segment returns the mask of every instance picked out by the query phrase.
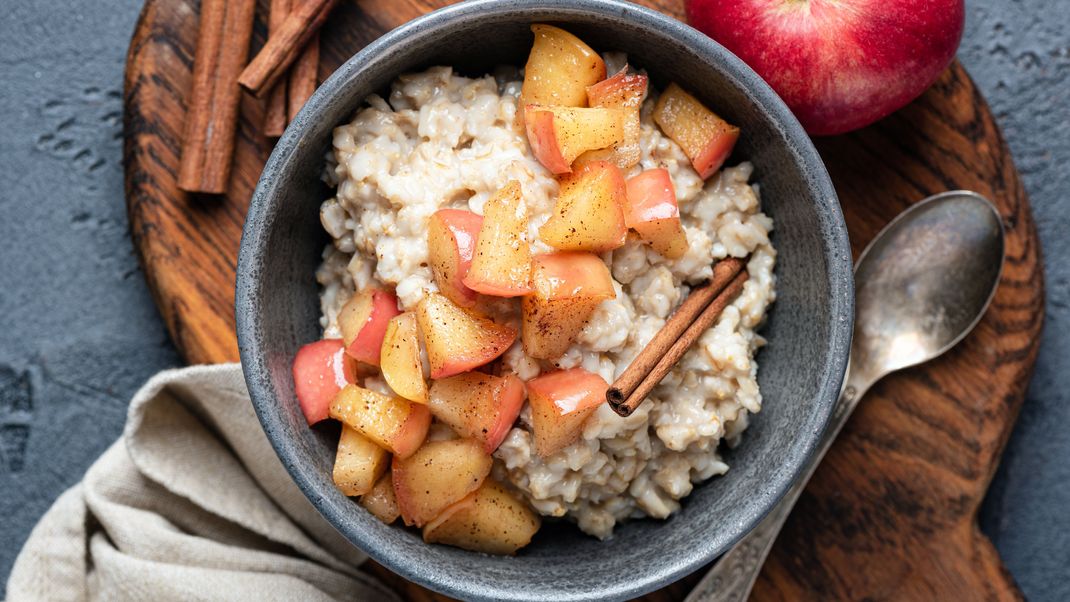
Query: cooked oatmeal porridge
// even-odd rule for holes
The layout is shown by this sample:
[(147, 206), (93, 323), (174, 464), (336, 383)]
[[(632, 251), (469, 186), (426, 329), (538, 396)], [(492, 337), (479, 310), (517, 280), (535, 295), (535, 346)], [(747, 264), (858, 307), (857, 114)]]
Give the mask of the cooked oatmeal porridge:
[[(529, 357), (518, 338), (502, 357), (501, 370), (527, 381), (551, 369), (581, 367), (612, 382), (659, 329), (693, 285), (711, 277), (713, 262), (724, 257), (749, 257), (745, 288), (639, 408), (626, 419), (602, 403), (584, 423), (580, 439), (545, 458), (534, 453), (531, 407), (527, 404), (495, 453), (492, 476), (517, 488), (540, 515), (571, 518), (586, 533), (602, 538), (610, 536), (617, 522), (644, 516), (664, 518), (675, 512), (694, 485), (730, 469), (717, 451), (721, 440), (733, 446), (762, 405), (754, 354), (765, 341), (756, 331), (775, 296), (775, 250), (768, 240), (773, 221), (760, 211), (758, 185), (749, 183), (753, 168), (748, 162), (725, 168), (704, 182), (683, 151), (651, 119), (656, 93), (652, 90), (640, 109), (639, 163), (623, 171), (626, 178), (652, 168), (665, 168), (672, 178), (688, 248), (679, 259), (667, 259), (630, 234), (624, 246), (600, 255), (609, 266), (617, 298), (603, 301), (565, 354), (552, 362)], [(510, 181), (519, 182), (528, 214), (527, 240), (535, 254), (554, 250), (539, 239), (539, 229), (553, 213), (559, 182), (534, 156), (516, 115), (522, 82), (518, 72), (475, 78), (461, 77), (447, 67), (434, 67), (422, 73), (401, 76), (392, 86), (389, 97), (370, 96), (351, 122), (335, 129), (326, 178), (338, 191), (321, 208), (321, 222), (333, 240), (318, 271), (325, 338), (340, 338), (338, 313), (354, 292), (371, 287), (394, 288), (401, 310), (414, 310), (423, 297), (438, 290), (428, 259), (428, 220), (437, 209), (456, 208), (483, 214), (484, 204)], [(486, 297), (478, 308), (502, 323), (520, 327), (519, 310), (508, 299)], [(389, 393), (382, 377), (367, 377), (364, 387)], [(622, 56), (606, 55), (609, 73), (625, 63)]]

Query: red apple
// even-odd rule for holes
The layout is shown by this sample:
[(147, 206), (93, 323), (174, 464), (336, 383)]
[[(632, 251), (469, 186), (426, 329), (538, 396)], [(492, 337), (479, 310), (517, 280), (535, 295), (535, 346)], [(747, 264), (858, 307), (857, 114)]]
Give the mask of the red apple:
[(686, 5), (689, 22), (737, 55), (767, 81), (794, 112), (808, 132), (817, 135), (832, 135), (860, 128), (886, 116), (913, 100), (933, 83), (954, 58), (964, 27), (964, 0), (689, 0)]

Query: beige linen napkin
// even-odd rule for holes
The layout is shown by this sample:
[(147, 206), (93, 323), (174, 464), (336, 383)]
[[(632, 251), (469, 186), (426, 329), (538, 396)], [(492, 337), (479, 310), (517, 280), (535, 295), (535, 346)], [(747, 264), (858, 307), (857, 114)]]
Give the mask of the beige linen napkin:
[(7, 584), (7, 600), (238, 600), (328, 600), (332, 599), (397, 600), (394, 594), (356, 567), (366, 557), (342, 538), (314, 509), (292, 481), (268, 443), (251, 406), (239, 364), (167, 370), (150, 380), (132, 399), (123, 436), (90, 467), (82, 482), (65, 492), (37, 524), (17, 559)]

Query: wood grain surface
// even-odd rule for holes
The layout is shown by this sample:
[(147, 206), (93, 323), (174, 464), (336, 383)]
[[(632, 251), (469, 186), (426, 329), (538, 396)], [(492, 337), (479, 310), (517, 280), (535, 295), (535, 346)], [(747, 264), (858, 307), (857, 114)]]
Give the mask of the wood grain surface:
[[(841, 198), (855, 255), (881, 227), (904, 208), (932, 193), (961, 188), (976, 190), (996, 202), (1007, 229), (1007, 254), (1001, 284), (992, 306), (974, 334), (942, 359), (886, 378), (871, 390), (816, 474), (779, 539), (753, 593), (757, 600), (836, 599), (1000, 599), (1020, 597), (1014, 581), (977, 525), (976, 514), (1023, 399), (1036, 355), (1043, 316), (1043, 277), (1036, 232), (1025, 193), (993, 117), (965, 71), (956, 62), (924, 96), (896, 114), (860, 132), (816, 141)], [(245, 94), (230, 187), (226, 196), (190, 196), (177, 189), (175, 179), (197, 30), (197, 0), (147, 0), (133, 37), (126, 69), (124, 104), (126, 197), (132, 234), (148, 282), (177, 347), (189, 363), (234, 361), (238, 358), (233, 319), (233, 283), (242, 222), (252, 190), (272, 145), (261, 134), (263, 103)], [(321, 80), (356, 51), (386, 31), (444, 3), (427, 0), (345, 0), (322, 32)], [(373, 570), (413, 600), (442, 599), (376, 566)], [(644, 599), (682, 600), (701, 572)], [(267, 0), (261, 0), (253, 48), (263, 44)], [(658, 0), (645, 3), (681, 19), (681, 2)]]

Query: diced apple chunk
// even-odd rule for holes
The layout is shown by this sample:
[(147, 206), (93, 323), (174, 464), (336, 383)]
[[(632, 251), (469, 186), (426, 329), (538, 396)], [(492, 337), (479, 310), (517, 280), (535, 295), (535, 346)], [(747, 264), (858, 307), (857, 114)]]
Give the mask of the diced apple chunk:
[(376, 366), (380, 365), (380, 350), (388, 322), (399, 313), (396, 296), (392, 293), (377, 289), (367, 289), (354, 295), (340, 310), (337, 320), (346, 345), (346, 352), (357, 360)]
[(459, 501), (480, 486), (491, 470), (492, 460), (479, 443), (471, 439), (456, 439), (452, 440), (426, 442), (414, 455), (404, 459), (395, 459), (391, 468), (395, 494), (401, 515), (406, 525), (422, 526), (436, 517), (449, 506)]
[(529, 104), (524, 107), (525, 126), (529, 144), (536, 159), (554, 174), (569, 173), (574, 160), (586, 151), (610, 147), (624, 140), (624, 130), (625, 110), (613, 108), (580, 108)]
[(587, 101), (586, 87), (604, 79), (606, 75), (605, 65), (600, 55), (571, 33), (551, 25), (535, 24), (530, 27), (536, 37), (525, 67), (525, 75), (521, 93), (522, 103), (583, 107)]
[(571, 444), (579, 438), (585, 421), (606, 399), (608, 384), (601, 376), (580, 368), (573, 368), (541, 375), (528, 381), (529, 399), (536, 453), (541, 457), (546, 457)]
[(623, 125), (624, 135), (623, 140), (605, 149), (588, 151), (576, 159), (576, 163), (583, 163), (602, 160), (611, 161), (624, 170), (639, 163), (641, 153), (640, 144), (641, 127), (640, 110), (647, 93), (648, 79), (645, 75), (628, 73), (628, 66), (612, 77), (587, 88), (589, 107), (618, 108), (624, 110)]
[(360, 498), (360, 504), (385, 524), (392, 524), (400, 515), (400, 510), (397, 503), (392, 480), (392, 474), (388, 469), (376, 482), (372, 489)]
[(534, 263), (535, 292), (522, 299), (522, 343), (527, 354), (535, 358), (552, 359), (562, 356), (601, 302), (616, 297), (608, 267), (597, 255), (577, 252), (561, 252), (535, 256)]
[(603, 252), (623, 246), (627, 233), (623, 209), (627, 201), (625, 181), (620, 170), (615, 164), (603, 161), (597, 161), (588, 164), (561, 179), (558, 198), (551, 216), (539, 229), (539, 237), (547, 244), (559, 250)]
[(339, 339), (324, 339), (303, 346), (296, 355), (292, 367), (296, 396), (308, 423), (312, 425), (328, 417), (328, 409), (332, 400), (343, 387), (356, 380), (356, 363), (346, 355), (343, 341)]
[(739, 136), (739, 128), (728, 123), (707, 108), (694, 97), (674, 83), (669, 85), (659, 98), (654, 109), (653, 118), (665, 134), (679, 145), (690, 160), (692, 165), (702, 178), (707, 178), (719, 169), (730, 154)]
[(642, 240), (648, 243), (658, 253), (669, 259), (676, 259), (683, 256), (688, 249), (688, 241), (681, 223), (676, 195), (669, 172), (664, 168), (646, 170), (626, 181), (627, 205), (625, 213), (626, 225), (637, 232)]
[(428, 543), (440, 543), (459, 547), (467, 550), (492, 554), (510, 555), (528, 544), (540, 526), (540, 519), (527, 505), (499, 483), (488, 478), (478, 490), (447, 509), (423, 529), (423, 540)]
[(448, 298), (459, 305), (467, 307), (474, 305), (479, 294), (464, 284), (463, 279), (469, 272), (479, 233), (483, 222), (483, 217), (473, 212), (455, 209), (441, 209), (431, 216), (428, 227), (428, 243), (429, 261), (436, 284), (441, 292)]
[(422, 299), (416, 309), (417, 320), (425, 341), (432, 379), (439, 379), (471, 370), (492, 361), (506, 351), (516, 338), (516, 330), (510, 326), (497, 324), (492, 320), (473, 311), (459, 307), (440, 294), (430, 293)]
[(338, 393), (330, 407), (330, 415), (401, 458), (407, 457), (417, 450), (423, 442), (430, 426), (431, 416), (426, 406), (397, 397), (390, 396), (354, 385), (348, 385)]
[(346, 496), (360, 496), (368, 493), (385, 471), (389, 464), (389, 453), (377, 444), (346, 425), (343, 425), (332, 476), (336, 485)]
[(524, 401), (524, 387), (522, 381), (512, 374), (501, 377), (475, 372), (471, 372), (434, 381), (431, 386), (428, 404), (432, 414), (439, 420), (448, 425), (463, 437), (470, 437), (481, 443), (485, 452), (493, 453), (504, 439), (515, 422)]
[(523, 200), (520, 183), (511, 181), (486, 202), (483, 209), (483, 220), (469, 270), (463, 278), (464, 285), (477, 292), (500, 297), (511, 297), (523, 295), (531, 291), (531, 253), (527, 238), (528, 214)]
[(646, 97), (648, 86), (648, 79), (646, 75), (635, 73), (629, 73), (629, 68), (626, 66), (613, 76), (595, 84), (588, 86), (586, 90), (589, 106), (639, 109)]
[(381, 356), (381, 368), (383, 377), (394, 392), (411, 401), (427, 403), (427, 385), (424, 378), (420, 349), (418, 324), (414, 312), (405, 312), (392, 319), (389, 323), (383, 340)]

